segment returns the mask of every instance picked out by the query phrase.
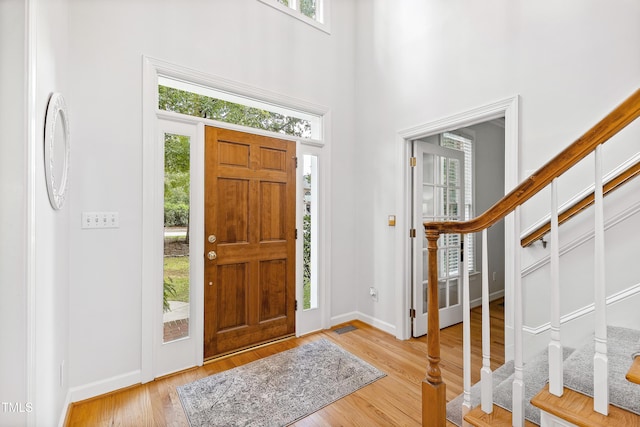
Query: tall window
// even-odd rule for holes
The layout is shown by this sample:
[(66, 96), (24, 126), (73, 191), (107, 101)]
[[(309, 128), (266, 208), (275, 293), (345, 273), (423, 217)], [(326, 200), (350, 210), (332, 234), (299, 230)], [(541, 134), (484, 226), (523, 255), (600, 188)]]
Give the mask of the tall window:
[(318, 213), (318, 159), (316, 155), (303, 155), (303, 204), (303, 287), (304, 292), (303, 309), (305, 310), (318, 308)]
[[(466, 135), (462, 135), (451, 132), (446, 132), (441, 134), (440, 141), (441, 146), (458, 150), (464, 153), (465, 198), (464, 203), (464, 219), (468, 220), (474, 217), (473, 194), (473, 139)], [(469, 247), (464, 250), (468, 264), (468, 270), (471, 272), (475, 271), (475, 240), (473, 236), (469, 241)], [(457, 269), (457, 263), (450, 262), (451, 268)]]
[(189, 233), (190, 203), (190, 140), (188, 136), (166, 133), (164, 137), (164, 158), (165, 162), (164, 175), (164, 264), (163, 287), (163, 321), (164, 327), (163, 342), (168, 342), (189, 336), (189, 323), (190, 313), (189, 308), (190, 286)]

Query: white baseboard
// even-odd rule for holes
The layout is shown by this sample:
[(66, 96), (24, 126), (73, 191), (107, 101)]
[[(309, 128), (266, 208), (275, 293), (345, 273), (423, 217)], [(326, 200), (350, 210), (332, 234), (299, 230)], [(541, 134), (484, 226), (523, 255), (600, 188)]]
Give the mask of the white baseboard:
[(396, 326), (389, 323), (368, 315), (357, 311), (346, 313), (341, 315), (335, 316), (331, 318), (331, 326), (349, 322), (354, 320), (358, 320), (363, 322), (369, 325), (395, 336)]
[[(607, 307), (617, 303), (628, 299), (640, 294), (640, 283), (637, 284), (615, 294), (611, 295), (606, 298), (606, 303)], [(565, 315), (561, 316), (561, 324), (567, 323), (593, 313), (595, 310), (595, 303), (590, 304)], [(538, 335), (551, 329), (550, 323), (548, 322), (536, 327), (523, 326), (523, 332), (533, 335)]]
[[(504, 289), (499, 291), (494, 292), (489, 295), (489, 300), (490, 302), (500, 298), (502, 298), (506, 295)], [(482, 298), (480, 297), (470, 301), (470, 308), (474, 308), (480, 306), (482, 303)]]
[(396, 326), (373, 317), (362, 313), (358, 313), (359, 315), (358, 320), (368, 324), (392, 335), (395, 336), (396, 330)]
[(141, 383), (141, 370), (137, 370), (131, 372), (80, 386), (74, 387), (69, 390), (70, 402), (77, 402), (101, 395), (137, 384)]
[(358, 320), (358, 316), (359, 312), (355, 311), (347, 313), (340, 315), (331, 317), (330, 322), (330, 327), (332, 327), (340, 324), (349, 322), (354, 320)]
[(67, 392), (60, 417), (58, 424), (58, 427), (64, 427), (68, 413), (71, 402), (71, 391), (67, 389)]

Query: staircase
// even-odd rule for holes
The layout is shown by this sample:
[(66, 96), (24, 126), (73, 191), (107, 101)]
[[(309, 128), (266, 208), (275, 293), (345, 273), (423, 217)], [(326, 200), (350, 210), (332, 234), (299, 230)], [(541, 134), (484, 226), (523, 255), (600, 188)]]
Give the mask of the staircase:
[[(485, 212), (477, 217), (466, 221), (428, 222), (424, 224), (428, 248), (428, 365), (426, 377), (422, 384), (423, 425), (445, 427), (447, 410), (459, 420), (459, 425), (519, 427), (525, 425), (560, 426), (640, 426), (640, 331), (620, 330), (607, 325), (606, 304), (604, 196), (640, 174), (640, 162), (635, 163), (607, 182), (602, 175), (602, 145), (640, 116), (640, 91), (639, 89), (606, 117)], [(513, 297), (514, 359), (493, 373), (490, 368), (489, 304), (487, 256), (487, 229), (513, 212), (514, 229), (520, 232), (520, 210), (522, 205), (545, 188), (551, 188), (550, 222), (521, 240), (518, 235), (518, 245), (526, 246), (548, 234), (550, 243), (550, 341), (544, 353), (523, 364), (523, 314), (524, 306), (521, 274), (516, 274), (512, 285)], [(441, 234), (458, 233), (465, 240), (478, 231), (482, 233), (482, 283), (483, 325), (481, 381), (472, 388), (470, 380), (470, 327), (467, 314), (469, 310), (469, 278), (465, 262), (460, 263), (463, 292), (463, 311), (464, 393), (447, 406), (444, 382), (440, 371), (438, 279), (438, 240)], [(595, 329), (590, 343), (575, 350), (564, 348), (561, 336), (560, 287), (558, 226), (593, 204), (594, 261), (585, 267), (593, 270), (594, 288), (584, 290), (594, 294)], [(591, 153), (595, 153), (594, 184), (592, 193), (560, 213), (558, 207), (558, 178)], [(515, 272), (521, 272), (521, 250), (515, 250)]]
[[(593, 364), (594, 346), (592, 342), (576, 350), (565, 347), (563, 356), (564, 388), (562, 398), (558, 398), (548, 391), (548, 351), (544, 351), (524, 365), (524, 381), (526, 385), (525, 400), (525, 425), (541, 425), (544, 417), (552, 417), (556, 423), (547, 425), (575, 425), (582, 426), (603, 425), (616, 419), (616, 425), (629, 426), (640, 425), (640, 384), (634, 383), (624, 377), (632, 368), (633, 361), (632, 357), (640, 348), (640, 331), (613, 327), (608, 327), (607, 333), (611, 350), (609, 353), (611, 406), (608, 417), (592, 411), (593, 381)], [(492, 414), (487, 414), (479, 407), (470, 411), (464, 418), (467, 423), (474, 426), (497, 425), (511, 425), (511, 393), (514, 377), (513, 360), (493, 372), (494, 385), (493, 390), (494, 407)], [(462, 395), (447, 404), (447, 420), (462, 427)], [(471, 406), (477, 406), (480, 402), (481, 383), (471, 387)], [(572, 424), (558, 424), (557, 419), (570, 420)]]

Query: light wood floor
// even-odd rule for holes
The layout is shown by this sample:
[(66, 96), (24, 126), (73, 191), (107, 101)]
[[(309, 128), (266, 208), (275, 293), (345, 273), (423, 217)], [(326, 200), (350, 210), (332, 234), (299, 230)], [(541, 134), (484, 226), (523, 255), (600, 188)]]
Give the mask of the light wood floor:
[[(329, 330), (282, 342), (226, 358), (145, 384), (132, 387), (72, 405), (67, 418), (67, 426), (184, 426), (188, 424), (176, 391), (176, 387), (219, 372), (322, 338), (328, 339), (387, 373), (386, 377), (373, 383), (301, 420), (294, 426), (419, 426), (421, 422), (421, 383), (426, 373), (426, 337), (401, 342), (390, 335), (358, 321), (349, 322), (359, 329), (341, 335)], [(447, 401), (462, 393), (462, 328), (460, 324), (441, 330), (441, 350), (443, 379), (447, 385)], [(504, 363), (504, 320), (502, 300), (491, 303), (492, 370)], [(478, 382), (481, 363), (481, 308), (475, 308), (471, 316), (472, 356), (472, 383)]]

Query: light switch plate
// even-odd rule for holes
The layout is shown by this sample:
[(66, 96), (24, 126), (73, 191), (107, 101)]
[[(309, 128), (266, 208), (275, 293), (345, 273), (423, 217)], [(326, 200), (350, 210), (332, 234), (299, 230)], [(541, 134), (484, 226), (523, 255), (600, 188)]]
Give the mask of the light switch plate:
[(119, 212), (82, 212), (82, 228), (85, 229), (110, 228), (119, 228)]

